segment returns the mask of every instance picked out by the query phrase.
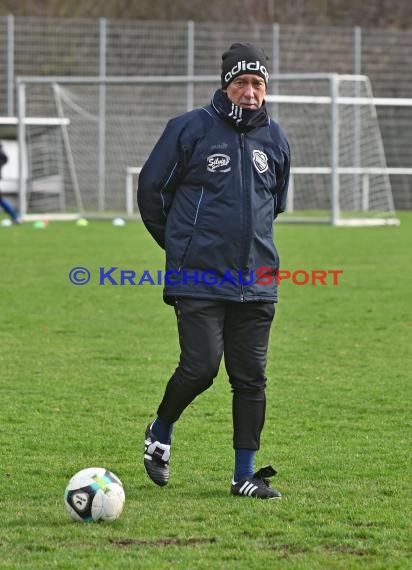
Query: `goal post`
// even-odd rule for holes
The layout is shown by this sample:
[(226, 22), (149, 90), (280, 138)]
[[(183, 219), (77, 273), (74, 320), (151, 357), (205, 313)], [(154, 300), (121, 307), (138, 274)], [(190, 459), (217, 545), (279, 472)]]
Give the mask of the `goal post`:
[[(331, 223), (336, 226), (387, 225), (400, 225), (395, 213), (390, 176), (398, 174), (412, 174), (412, 169), (391, 169), (387, 167), (376, 107), (376, 103), (385, 104), (385, 99), (374, 100), (369, 77), (361, 75), (315, 74), (285, 74), (276, 81), (276, 92), (265, 97), (268, 104), (273, 104), (277, 119), (285, 130), (292, 146), (292, 168), (287, 213), (282, 217), (282, 221), (313, 221)], [(396, 100), (392, 100), (391, 104), (396, 104)]]
[[(64, 199), (58, 204), (58, 212), (103, 217), (112, 215), (137, 216), (134, 194), (137, 184), (137, 174), (170, 118), (187, 111), (187, 85), (191, 86), (193, 106), (207, 105), (220, 80), (215, 76), (172, 76), (84, 78), (83, 77), (18, 78), (19, 144), (31, 158), (41, 134), (26, 124), (28, 117), (45, 117), (58, 122), (55, 135), (58, 139), (43, 143), (43, 163), (58, 166), (64, 185)], [(332, 74), (281, 74), (271, 77), (266, 100), (269, 112), (281, 125), (290, 141), (292, 152), (292, 167), (287, 212), (278, 219), (282, 222), (318, 222), (345, 225), (398, 224), (393, 202), (390, 175), (412, 174), (412, 169), (387, 169), (376, 107), (369, 80), (366, 76), (355, 76)], [(22, 197), (27, 196), (22, 177), (21, 198), (26, 213), (33, 213), (35, 206)]]
[(2, 171), (2, 178), (0, 182), (0, 191), (8, 197), (19, 212), (19, 217), (23, 220), (27, 219), (27, 209), (34, 207), (40, 212), (54, 212), (55, 216), (62, 218), (68, 217), (64, 213), (66, 209), (65, 197), (64, 180), (62, 173), (62, 158), (59, 146), (60, 131), (68, 126), (69, 120), (65, 118), (59, 118), (47, 116), (25, 117), (2, 116), (0, 120), (0, 137), (4, 151), (8, 159), (6, 164)]

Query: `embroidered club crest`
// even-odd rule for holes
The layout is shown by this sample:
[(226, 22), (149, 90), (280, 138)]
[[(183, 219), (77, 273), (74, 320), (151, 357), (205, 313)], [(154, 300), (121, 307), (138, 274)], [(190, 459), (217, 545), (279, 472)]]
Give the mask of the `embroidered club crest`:
[(264, 173), (268, 168), (268, 158), (266, 154), (262, 151), (258, 150), (253, 150), (253, 162), (255, 167), (259, 173)]

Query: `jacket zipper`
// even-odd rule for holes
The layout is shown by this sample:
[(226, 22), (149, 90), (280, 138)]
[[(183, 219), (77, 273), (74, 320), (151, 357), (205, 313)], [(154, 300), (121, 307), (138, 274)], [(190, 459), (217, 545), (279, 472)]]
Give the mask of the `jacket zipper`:
[[(242, 192), (243, 212), (243, 217), (242, 224), (243, 222), (242, 241), (242, 252), (240, 268), (243, 273), (243, 267), (246, 263), (245, 255), (246, 249), (246, 240), (245, 236), (247, 224), (247, 219), (246, 204), (247, 200), (245, 186), (245, 174), (244, 170), (245, 166), (244, 154), (245, 152), (244, 137), (244, 133), (240, 133), (241, 160), (241, 188)], [(244, 303), (244, 293), (243, 282), (240, 286), (240, 301)]]

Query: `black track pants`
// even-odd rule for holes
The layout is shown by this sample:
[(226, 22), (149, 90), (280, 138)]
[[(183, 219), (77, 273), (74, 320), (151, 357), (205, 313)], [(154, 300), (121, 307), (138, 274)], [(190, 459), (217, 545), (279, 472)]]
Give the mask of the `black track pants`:
[(226, 367), (233, 394), (233, 444), (235, 448), (259, 449), (261, 432), (264, 424), (266, 403), (265, 397), (267, 352), (270, 329), (275, 311), (274, 304), (257, 302), (240, 303), (179, 298), (176, 302), (176, 310), (181, 351), (179, 365), (167, 385), (163, 399), (158, 410), (158, 416), (168, 423), (174, 423), (186, 408), (198, 395), (211, 386), (218, 372), (223, 353)]

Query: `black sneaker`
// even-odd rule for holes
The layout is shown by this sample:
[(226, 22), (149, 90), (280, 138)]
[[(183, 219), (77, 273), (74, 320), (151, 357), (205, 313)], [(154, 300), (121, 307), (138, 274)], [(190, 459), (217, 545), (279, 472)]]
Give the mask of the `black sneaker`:
[(231, 494), (237, 496), (245, 496), (262, 499), (281, 499), (281, 494), (278, 490), (271, 488), (267, 478), (274, 476), (278, 472), (270, 466), (267, 466), (262, 468), (251, 476), (247, 477), (236, 483), (232, 481), (231, 490)]
[(157, 441), (155, 436), (151, 430), (151, 424), (148, 424), (145, 435), (144, 464), (145, 468), (148, 475), (153, 482), (160, 486), (164, 486), (168, 483), (169, 477), (170, 445), (164, 444)]

